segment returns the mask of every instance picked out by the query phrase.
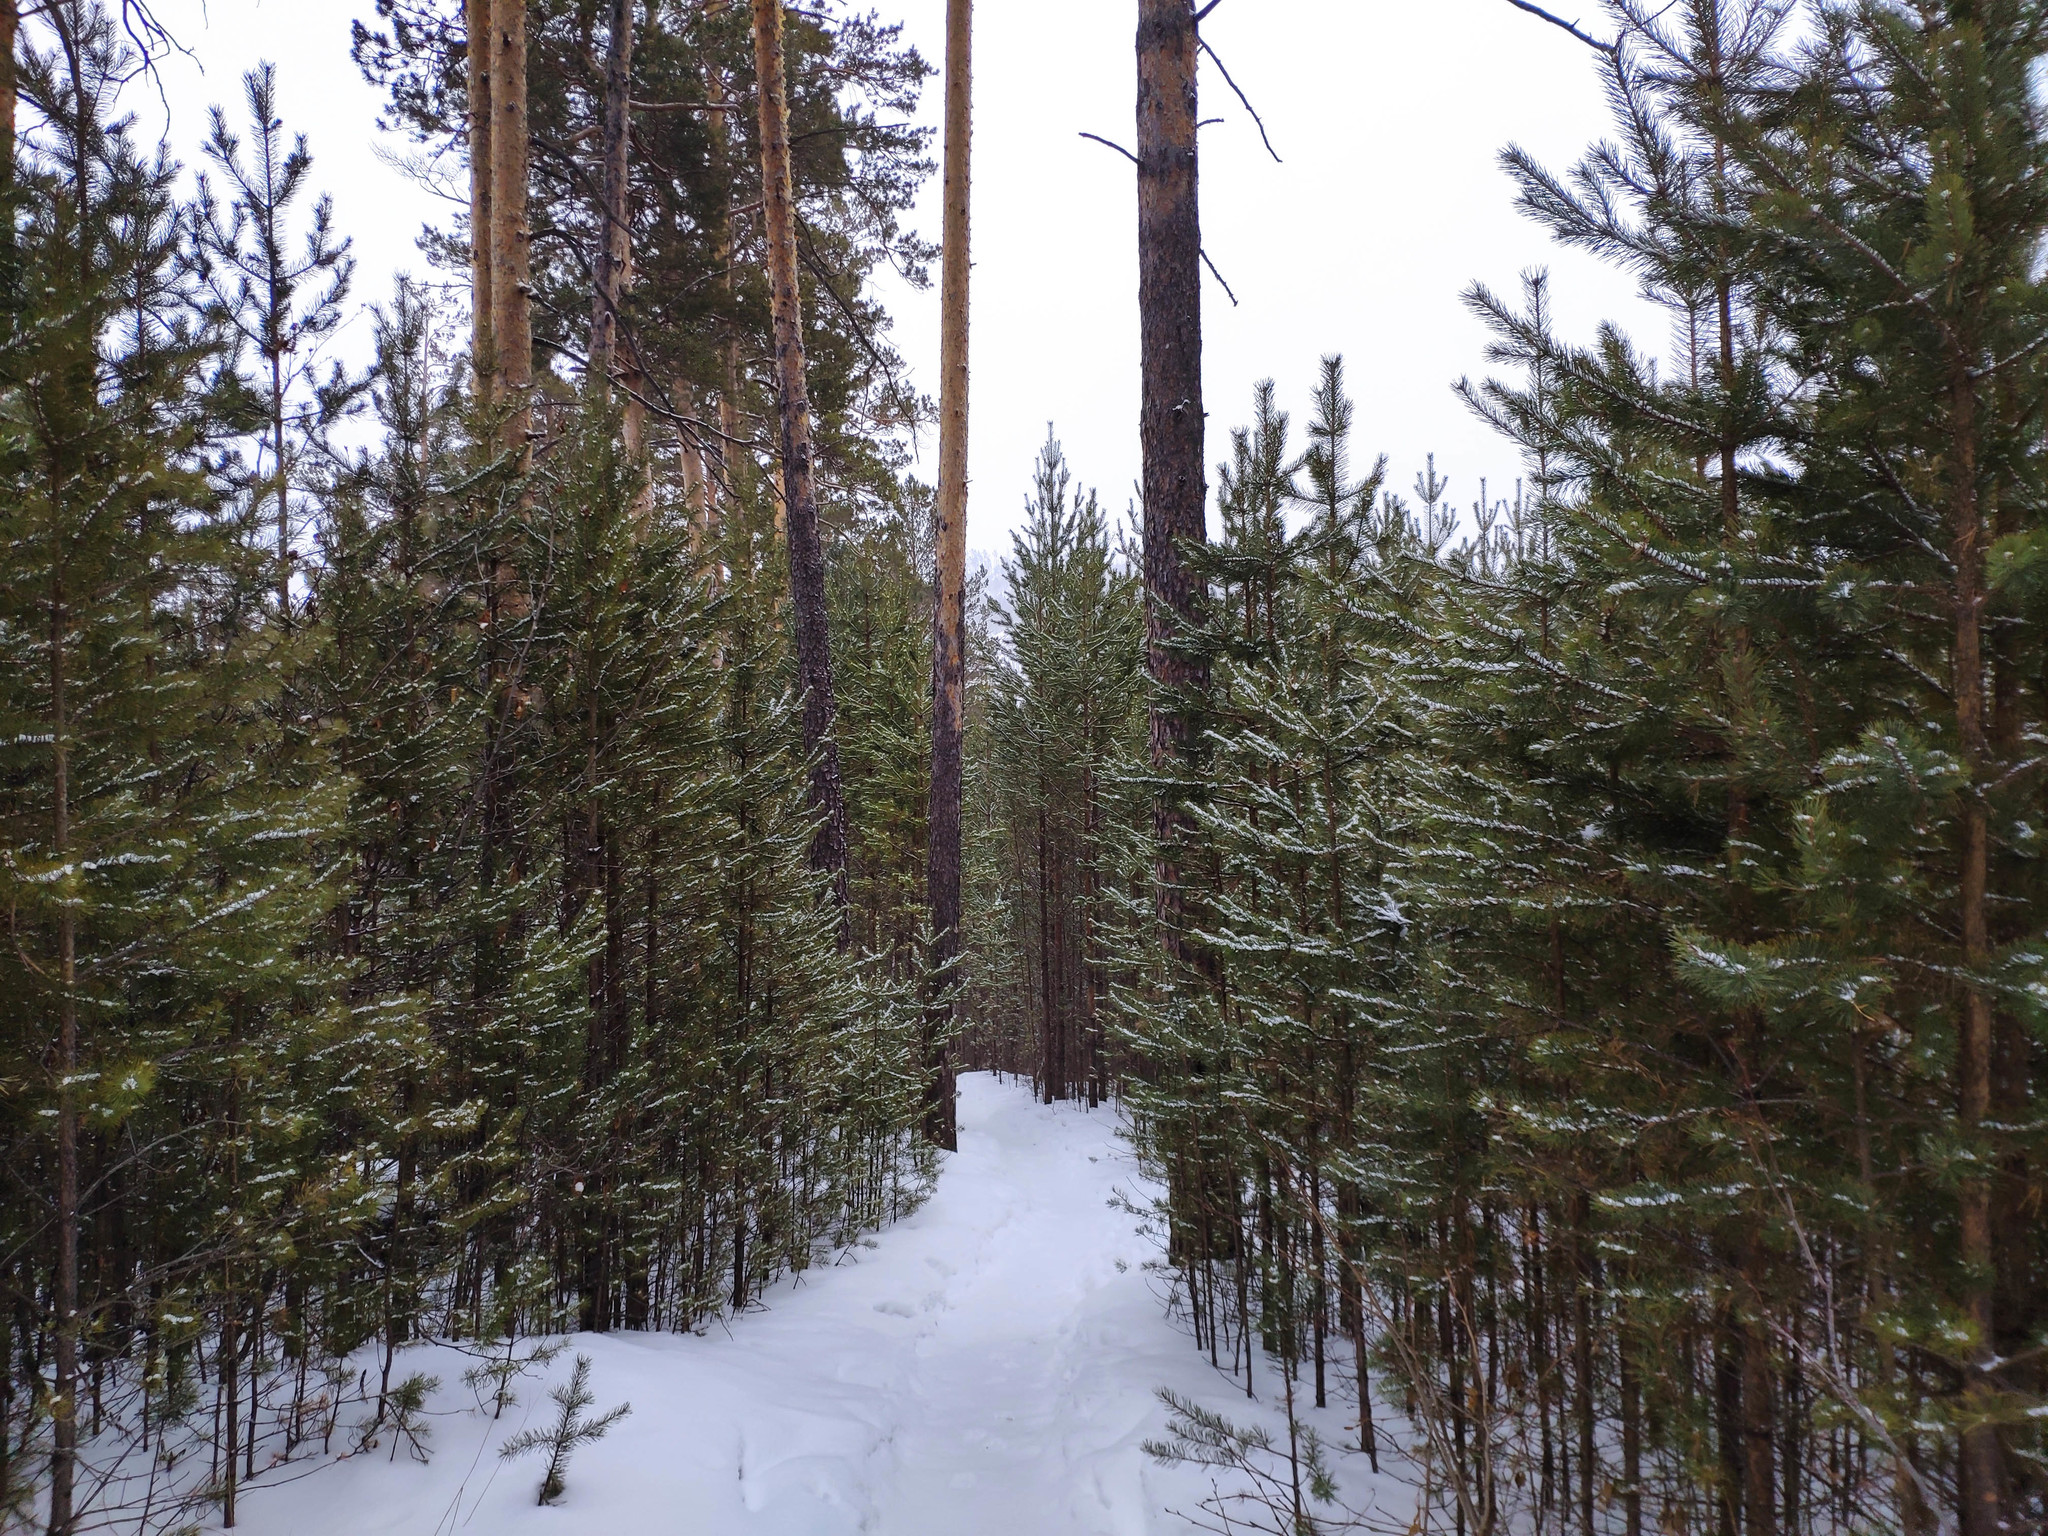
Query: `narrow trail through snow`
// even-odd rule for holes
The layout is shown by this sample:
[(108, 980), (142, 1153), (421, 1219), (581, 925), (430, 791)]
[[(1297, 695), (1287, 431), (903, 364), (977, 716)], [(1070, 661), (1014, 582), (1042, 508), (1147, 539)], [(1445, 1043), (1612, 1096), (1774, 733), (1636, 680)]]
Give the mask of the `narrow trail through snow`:
[[(1141, 1444), (1165, 1428), (1156, 1391), (1168, 1386), (1243, 1417), (1242, 1390), (1212, 1371), (1163, 1313), (1157, 1245), (1118, 1197), (1149, 1198), (1109, 1111), (1034, 1104), (1024, 1089), (979, 1074), (962, 1079), (961, 1145), (923, 1209), (832, 1264), (771, 1292), (765, 1307), (706, 1337), (622, 1334), (580, 1337), (498, 1424), (474, 1410), (455, 1351), (420, 1349), (402, 1367), (441, 1376), (428, 1466), (376, 1453), (245, 1495), (242, 1531), (251, 1536), (657, 1536), (842, 1536), (1149, 1536), (1190, 1529), (1168, 1509), (1194, 1509), (1207, 1479), (1151, 1463)], [(561, 1505), (536, 1509), (537, 1463), (499, 1463), (497, 1445), (550, 1412), (545, 1387), (566, 1374), (575, 1349), (592, 1356), (599, 1409), (630, 1400), (634, 1412), (604, 1441), (577, 1454)]]

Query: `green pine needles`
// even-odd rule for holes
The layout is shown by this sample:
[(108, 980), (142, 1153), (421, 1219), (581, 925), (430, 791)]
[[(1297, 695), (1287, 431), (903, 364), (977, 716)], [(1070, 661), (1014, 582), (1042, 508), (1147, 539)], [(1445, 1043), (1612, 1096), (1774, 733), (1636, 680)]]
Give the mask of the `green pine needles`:
[(1174, 1392), (1158, 1394), (1169, 1415), (1168, 1439), (1146, 1442), (1145, 1452), (1163, 1464), (1201, 1467), (1224, 1474), (1232, 1489), (1226, 1493), (1217, 1479), (1201, 1507), (1203, 1518), (1187, 1517), (1196, 1528), (1226, 1536), (1238, 1531), (1266, 1533), (1270, 1536), (1332, 1536), (1339, 1531), (1361, 1529), (1359, 1518), (1342, 1506), (1323, 1443), (1312, 1428), (1290, 1426), (1290, 1438), (1284, 1446), (1265, 1426), (1239, 1424)]
[(1135, 790), (1123, 769), (1142, 729), (1142, 615), (1136, 582), (1121, 558), (1095, 493), (1076, 487), (1059, 444), (1050, 433), (1037, 463), (1026, 519), (1000, 569), (1003, 598), (993, 609), (986, 642), (994, 657), (977, 667), (970, 709), (970, 770), (976, 792), (967, 897), (973, 909), (966, 982), (978, 995), (979, 1063), (1031, 1075), (1046, 1102), (1073, 1097), (1101, 1104), (1116, 1074), (1107, 1034), (1107, 948), (1115, 896), (1112, 855), (1118, 828), (1131, 824)]
[(558, 1502), (566, 1490), (566, 1477), (570, 1460), (578, 1449), (603, 1439), (614, 1426), (631, 1414), (631, 1404), (620, 1404), (591, 1419), (583, 1415), (597, 1401), (590, 1388), (591, 1360), (587, 1355), (577, 1355), (570, 1379), (550, 1390), (549, 1398), (557, 1407), (557, 1420), (551, 1426), (526, 1430), (506, 1441), (500, 1448), (501, 1459), (509, 1460), (544, 1452), (547, 1460), (537, 1500), (542, 1507)]
[[(1294, 421), (1264, 385), (1219, 471), (1216, 539), (1185, 556), (1207, 587), (1200, 621), (1162, 638), (1207, 685), (1170, 701), (1195, 729), (1163, 773), (1149, 751), (1144, 572), (1049, 440), (1010, 554), (970, 601), (962, 1062), (1028, 1075), (1046, 1097), (1126, 1104), (1197, 1347), (1288, 1416), (1288, 1441), (1178, 1401), (1163, 1453), (1261, 1481), (1271, 1498), (1219, 1512), (1293, 1532), (1341, 1525), (1355, 1459), (1420, 1489), (1423, 1526), (1473, 1536), (2003, 1534), (2048, 1525), (2048, 1123), (2039, 1110), (2048, 992), (2048, 112), (2048, 7), (2031, 0), (1615, 0), (1611, 139), (1566, 173), (1506, 155), (1525, 212), (1664, 306), (1672, 338), (1561, 334), (1547, 277), (1471, 295), (1497, 374), (1461, 390), (1525, 460), (1514, 494), (1389, 487), (1332, 358)], [(846, 931), (817, 870), (772, 466), (747, 427), (775, 410), (759, 287), (733, 220), (759, 190), (715, 112), (661, 111), (635, 127), (636, 261), (614, 388), (577, 387), (594, 203), (574, 157), (592, 129), (587, 14), (533, 6), (537, 371), (532, 440), (505, 447), (514, 402), (478, 400), (440, 288), (406, 280), (374, 311), (374, 366), (336, 370), (349, 267), (277, 73), (247, 81), (250, 131), (217, 121), (199, 196), (127, 126), (138, 61), (108, 6), (57, 0), (22, 21), (20, 141), (0, 189), (0, 1153), (0, 1512), (35, 1510), (51, 1533), (234, 1517), (249, 1479), (391, 1433), (390, 1455), (430, 1453), (423, 1341), (467, 1349), (494, 1411), (567, 1332), (703, 1328), (918, 1203), (937, 1166), (922, 1137), (931, 496), (908, 479), (894, 366), (867, 274), (929, 254), (896, 224), (923, 170), (909, 105), (925, 67), (872, 17), (806, 23), (791, 66), (818, 122), (795, 176), (812, 256), (852, 288), (808, 317), (851, 860)], [(749, 67), (739, 11), (651, 6), (629, 100), (714, 106)], [(451, 34), (402, 7), (357, 53), (422, 139), (456, 144)], [(580, 1357), (546, 1428), (506, 1447), (547, 1457), (542, 1502), (604, 1431)], [(1357, 1413), (1340, 1446), (1307, 1438), (1304, 1406)]]
[[(501, 1409), (539, 1339), (577, 1329), (695, 1329), (920, 1201), (935, 1166), (918, 1136), (923, 977), (906, 941), (925, 790), (899, 740), (854, 757), (848, 783), (870, 858), (857, 928), (873, 949), (841, 954), (810, 843), (780, 548), (760, 466), (704, 459), (702, 442), (561, 389), (530, 463), (511, 461), (445, 340), (458, 322), (437, 289), (406, 281), (374, 311), (375, 366), (359, 377), (321, 354), (346, 312), (348, 266), (307, 148), (289, 132), (290, 82), (265, 69), (246, 83), (252, 130), (215, 122), (207, 190), (181, 202), (177, 168), (137, 149), (120, 102), (137, 69), (117, 16), (68, 0), (25, 20), (9, 294), (0, 329), (0, 889), (11, 937), (0, 960), (0, 1133), (17, 1180), (1, 1198), (0, 1509), (40, 1505), (59, 1534), (150, 1513), (151, 1529), (234, 1517), (250, 1478), (383, 1435), (424, 1459), (429, 1387), (405, 1354), (424, 1340), (455, 1342), (507, 1367), (478, 1389)], [(930, 610), (910, 524), (919, 495), (852, 415), (820, 414), (847, 462), (838, 566), (866, 570), (888, 633), (848, 692), (859, 720), (898, 726), (925, 673), (910, 616)], [(697, 361), (745, 414), (770, 383)], [(350, 450), (332, 430), (354, 411), (370, 446)]]
[(1202, 841), (1183, 869), (1192, 953), (1169, 963), (1136, 896), (1111, 982), (1141, 1145), (1165, 1177), (1170, 1246), (1200, 1345), (1255, 1390), (1358, 1405), (1358, 1453), (1377, 1460), (1387, 1413), (1406, 1419), (1429, 1519), (1462, 1531), (2007, 1532), (2048, 1518), (2041, 1115), (2043, 609), (2032, 562), (2043, 508), (2048, 150), (2037, 92), (2048, 14), (2033, 4), (1807, 6), (1696, 0), (1660, 10), (1616, 4), (1615, 137), (1564, 176), (1511, 151), (1524, 208), (1558, 237), (1625, 269), (1677, 319), (1670, 357), (1608, 329), (1583, 346), (1559, 335), (1540, 273), (1515, 297), (1473, 291), (1506, 375), (1463, 391), (1526, 455), (1524, 485), (1453, 518), (1433, 465), (1407, 501), (1343, 464), (1352, 421), (1335, 364), (1325, 366), (1305, 451), (1264, 389), (1220, 482), (1221, 538), (1204, 556), (1211, 613), (1183, 642), (1211, 660), (1201, 770), (1181, 792)]

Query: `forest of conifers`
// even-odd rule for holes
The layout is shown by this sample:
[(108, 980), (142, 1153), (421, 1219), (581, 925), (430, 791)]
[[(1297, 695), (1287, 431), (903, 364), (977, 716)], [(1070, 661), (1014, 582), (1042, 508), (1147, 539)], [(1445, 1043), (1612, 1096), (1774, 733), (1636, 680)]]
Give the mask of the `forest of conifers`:
[[(922, 399), (892, 345), (879, 274), (924, 280), (942, 255), (906, 222), (940, 144), (907, 121), (935, 72), (885, 17), (757, 0), (382, 0), (353, 57), (422, 153), (463, 169), (470, 208), (394, 293), (362, 295), (290, 104), (261, 70), (215, 118), (193, 181), (133, 127), (160, 22), (140, 0), (4, 0), (0, 346), (0, 1527), (60, 1535), (234, 1524), (239, 1485), (409, 1413), (409, 1344), (701, 1327), (920, 1203), (945, 1161), (956, 1070), (1019, 1073), (1046, 1099), (1118, 1104), (1152, 1173), (1175, 1316), (1217, 1367), (1360, 1410), (1350, 1455), (1414, 1467), (1429, 1529), (1467, 1533), (2010, 1533), (2048, 1529), (2048, 1123), (2034, 1087), (2048, 1044), (2048, 5), (2032, 0), (1615, 0), (1577, 27), (1613, 108), (1612, 136), (1572, 167), (1506, 154), (1526, 216), (1668, 312), (1670, 336), (1559, 334), (1545, 277), (1468, 298), (1493, 332), (1495, 376), (1461, 389), (1526, 464), (1514, 495), (1453, 507), (1435, 473), (1395, 489), (1333, 357), (1296, 422), (1266, 386), (1202, 410), (1195, 4), (1137, 0), (1143, 503), (1124, 526), (1046, 443), (1022, 529), (991, 579), (962, 580), (963, 485), (917, 481), (908, 437), (967, 398)], [(377, 317), (374, 367), (338, 365), (321, 343), (365, 301)], [(1180, 1451), (1233, 1445), (1229, 1424), (1187, 1410)]]

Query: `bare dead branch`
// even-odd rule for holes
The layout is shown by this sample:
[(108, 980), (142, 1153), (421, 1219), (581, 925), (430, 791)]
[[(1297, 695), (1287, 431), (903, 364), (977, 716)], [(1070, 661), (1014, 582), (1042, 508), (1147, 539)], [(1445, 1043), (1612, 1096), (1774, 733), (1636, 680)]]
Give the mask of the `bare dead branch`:
[(1134, 166), (1142, 166), (1137, 156), (1129, 150), (1118, 144), (1101, 136), (1087, 132), (1080, 132), (1079, 137), (1105, 146), (1123, 155), (1132, 162)]
[(891, 404), (913, 428), (917, 418), (915, 397), (906, 401), (897, 371), (872, 337), (866, 323), (840, 291), (835, 280), (836, 276), (818, 254), (812, 242), (804, 238), (803, 226), (799, 222), (799, 254), (804, 265), (809, 268), (849, 325), (855, 338), (886, 381)]
[(1223, 288), (1233, 307), (1239, 307), (1239, 302), (1234, 292), (1204, 248), (1200, 253), (1202, 261), (1216, 280)]
[(742, 104), (731, 102), (651, 102), (635, 100), (630, 104), (635, 112), (665, 113), (670, 112), (695, 112), (722, 113), (742, 110)]
[(1507, 0), (1514, 7), (1548, 22), (1561, 29), (1588, 46), (1610, 55), (1618, 54), (1619, 44), (1604, 42), (1583, 31), (1576, 23), (1567, 21), (1529, 0)]
[(1258, 129), (1262, 142), (1275, 163), (1284, 163), (1272, 145), (1262, 118), (1245, 93), (1236, 83), (1220, 56), (1206, 40), (1198, 38), (1198, 46), (1215, 64), (1227, 84), (1249, 113)]
[[(139, 74), (146, 75), (155, 87), (167, 117), (171, 111), (168, 97), (157, 62), (162, 53), (175, 51), (195, 60), (196, 56), (173, 35), (154, 14), (150, 0), (120, 0), (121, 28), (137, 52)], [(21, 8), (17, 19), (23, 22), (54, 17), (58, 11), (58, 0), (44, 0)]]

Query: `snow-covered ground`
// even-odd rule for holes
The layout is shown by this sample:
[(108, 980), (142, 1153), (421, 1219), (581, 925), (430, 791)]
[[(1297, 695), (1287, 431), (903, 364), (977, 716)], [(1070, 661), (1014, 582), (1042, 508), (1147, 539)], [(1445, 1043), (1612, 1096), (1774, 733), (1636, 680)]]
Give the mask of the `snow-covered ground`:
[[(1164, 1313), (1158, 1245), (1126, 1207), (1151, 1198), (1108, 1112), (1035, 1105), (1025, 1090), (979, 1074), (962, 1079), (961, 1144), (925, 1208), (842, 1258), (770, 1293), (764, 1307), (705, 1337), (621, 1334), (578, 1338), (495, 1424), (460, 1382), (466, 1357), (430, 1347), (407, 1355), (399, 1368), (440, 1375), (427, 1466), (376, 1452), (244, 1494), (239, 1529), (249, 1536), (685, 1536), (1147, 1536), (1191, 1529), (1173, 1510), (1193, 1511), (1210, 1486), (1206, 1473), (1154, 1464), (1141, 1445), (1166, 1427), (1156, 1392), (1166, 1386), (1241, 1420), (1281, 1421), (1208, 1364)], [(500, 1462), (496, 1448), (515, 1431), (553, 1415), (545, 1389), (568, 1375), (576, 1350), (592, 1356), (596, 1411), (630, 1400), (634, 1412), (602, 1442), (576, 1453), (560, 1504), (536, 1508), (540, 1461)], [(1349, 1503), (1408, 1509), (1409, 1495), (1347, 1457), (1338, 1478)], [(1313, 1415), (1331, 1440), (1342, 1440), (1347, 1411)]]

